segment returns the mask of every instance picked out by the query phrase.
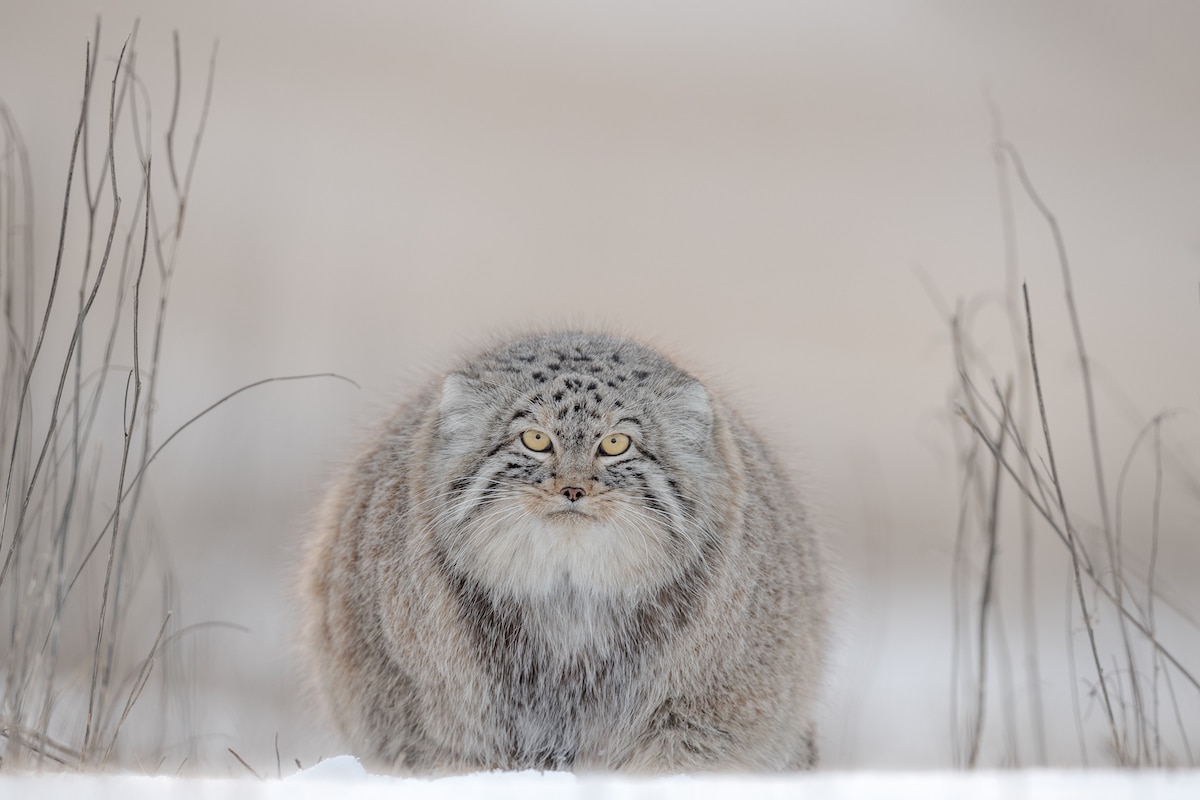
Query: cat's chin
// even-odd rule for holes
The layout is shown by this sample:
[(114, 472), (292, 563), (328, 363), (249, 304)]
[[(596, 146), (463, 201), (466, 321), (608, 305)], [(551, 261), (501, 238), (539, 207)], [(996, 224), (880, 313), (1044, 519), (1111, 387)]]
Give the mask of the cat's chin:
[(495, 589), (518, 595), (550, 595), (567, 588), (615, 598), (640, 593), (660, 584), (676, 571), (671, 564), (669, 532), (657, 526), (607, 509), (598, 511), (583, 504), (570, 507), (551, 507), (503, 517), (503, 521), (472, 526), (459, 541), (462, 546), (455, 560), (474, 577)]

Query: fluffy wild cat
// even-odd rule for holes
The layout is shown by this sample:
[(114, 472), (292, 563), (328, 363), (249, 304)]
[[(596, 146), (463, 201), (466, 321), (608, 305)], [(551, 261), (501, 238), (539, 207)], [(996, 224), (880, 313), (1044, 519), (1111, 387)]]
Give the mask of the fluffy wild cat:
[(318, 693), (355, 752), (376, 767), (398, 772), (437, 774), (493, 769), (624, 770), (638, 772), (803, 769), (816, 763), (814, 712), (826, 648), (826, 593), (820, 545), (800, 499), (760, 440), (726, 404), (658, 352), (636, 341), (600, 335), (566, 333), (515, 339), (460, 364), (403, 407), (385, 424), (329, 495), (305, 562), (306, 644)]

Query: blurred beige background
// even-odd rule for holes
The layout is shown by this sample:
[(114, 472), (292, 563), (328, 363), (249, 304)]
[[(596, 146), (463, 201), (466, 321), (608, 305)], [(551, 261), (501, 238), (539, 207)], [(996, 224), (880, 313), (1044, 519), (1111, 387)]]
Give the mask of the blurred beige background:
[[(285, 761), (331, 754), (338, 748), (298, 689), (287, 577), (323, 483), (392, 400), (473, 342), (514, 327), (607, 324), (664, 345), (735, 398), (806, 480), (844, 566), (843, 646), (830, 692), (824, 756), (832, 767), (926, 767), (950, 764), (950, 575), (958, 497), (950, 400), (954, 382), (947, 327), (918, 274), (948, 300), (979, 305), (973, 335), (1001, 380), (1013, 369), (1003, 312), (1004, 256), (985, 85), (1068, 241), (1084, 333), (1096, 364), (1099, 412), (1110, 490), (1139, 426), (1163, 408), (1190, 409), (1164, 431), (1177, 459), (1165, 478), (1160, 583), (1183, 613), (1200, 618), (1198, 499), (1185, 474), (1200, 472), (1200, 361), (1200, 6), (1187, 1), (1146, 3), (584, 2), (28, 2), (0, 0), (0, 91), (28, 140), (35, 187), (39, 263), (50, 267), (85, 49), (97, 11), (103, 16), (101, 76), (106, 84), (120, 41), (140, 16), (139, 63), (160, 136), (170, 109), (172, 29), (181, 32), (185, 89), (180, 128), (194, 129), (211, 42), (220, 39), (215, 88), (175, 281), (156, 427), (166, 432), (233, 387), (267, 376), (334, 370), (361, 383), (361, 392), (335, 381), (267, 386), (226, 405), (176, 442), (155, 467), (153, 499), (188, 621), (230, 620), (252, 632), (204, 631), (187, 650), (194, 683), (191, 724), (204, 764), (234, 771), (225, 747), (272, 766), (275, 734)], [(1064, 487), (1085, 521), (1098, 519), (1081, 393), (1052, 241), (1027, 202), (1019, 202), (1020, 277), (1029, 281)], [(1053, 763), (1078, 759), (1063, 666), (1066, 577), (1060, 547), (1041, 529), (1043, 674)], [(1131, 490), (1129, 546), (1143, 561), (1152, 465), (1143, 461)], [(1195, 627), (1180, 626), (1181, 650), (1200, 664)], [(1000, 546), (1011, 577), (1017, 570), (1015, 535)], [(989, 737), (984, 761), (1002, 763), (1000, 736)], [(1015, 694), (991, 706), (1019, 705), (1029, 689), (1018, 678)]]

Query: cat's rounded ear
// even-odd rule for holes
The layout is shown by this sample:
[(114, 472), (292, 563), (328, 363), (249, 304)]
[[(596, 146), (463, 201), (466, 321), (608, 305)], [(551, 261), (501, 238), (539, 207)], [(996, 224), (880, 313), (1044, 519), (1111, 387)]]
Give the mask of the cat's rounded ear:
[(438, 419), (438, 430), (441, 435), (452, 439), (465, 438), (476, 438), (488, 415), (484, 413), (486, 406), (486, 398), (483, 384), (461, 373), (453, 372), (446, 376), (442, 383)]
[(707, 390), (699, 381), (693, 380), (667, 391), (664, 399), (675, 421), (677, 435), (698, 446), (710, 443), (713, 439), (713, 421), (714, 415), (712, 399)]

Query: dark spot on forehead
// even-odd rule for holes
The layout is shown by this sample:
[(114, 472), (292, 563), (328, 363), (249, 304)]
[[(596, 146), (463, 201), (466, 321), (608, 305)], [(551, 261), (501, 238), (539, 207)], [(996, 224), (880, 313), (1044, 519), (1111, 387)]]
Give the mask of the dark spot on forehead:
[(589, 407), (596, 405), (611, 407), (618, 406), (617, 396), (632, 383), (641, 393), (651, 389), (650, 378), (660, 375), (673, 384), (676, 377), (687, 377), (659, 353), (634, 341), (607, 336), (576, 333), (563, 333), (519, 339), (498, 348), (465, 372), (478, 376), (495, 385), (501, 393), (514, 397), (540, 389), (543, 383), (556, 403), (580, 401)]

